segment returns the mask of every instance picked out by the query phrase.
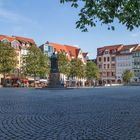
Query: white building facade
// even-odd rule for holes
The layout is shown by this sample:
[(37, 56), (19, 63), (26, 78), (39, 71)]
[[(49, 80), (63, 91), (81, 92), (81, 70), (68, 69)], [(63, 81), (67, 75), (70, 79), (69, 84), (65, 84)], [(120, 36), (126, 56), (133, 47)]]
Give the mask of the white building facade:
[(134, 82), (140, 82), (140, 44), (138, 44), (138, 45), (133, 51), (133, 66), (134, 78)]
[[(126, 70), (130, 70), (133, 71), (133, 55), (132, 53), (134, 49), (137, 45), (133, 44), (135, 45), (129, 45), (123, 46), (123, 47), (118, 53), (116, 56), (116, 78), (118, 83), (122, 83), (123, 81), (123, 77), (122, 79), (123, 74)], [(132, 78), (131, 80), (133, 80)]]

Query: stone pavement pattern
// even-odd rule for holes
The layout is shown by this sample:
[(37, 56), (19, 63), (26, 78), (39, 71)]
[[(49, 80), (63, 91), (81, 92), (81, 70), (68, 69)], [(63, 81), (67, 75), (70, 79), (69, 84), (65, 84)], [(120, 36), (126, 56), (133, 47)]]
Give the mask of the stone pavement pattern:
[(103, 88), (85, 89), (63, 90), (56, 90), (50, 91), (46, 90), (22, 89), (0, 89), (0, 140), (140, 140), (140, 87), (122, 87), (118, 88)]

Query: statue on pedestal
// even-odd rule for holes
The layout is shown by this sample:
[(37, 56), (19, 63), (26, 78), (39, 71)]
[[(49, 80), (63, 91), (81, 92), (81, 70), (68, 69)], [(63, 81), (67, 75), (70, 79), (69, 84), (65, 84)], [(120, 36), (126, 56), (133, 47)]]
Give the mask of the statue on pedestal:
[(52, 54), (50, 61), (51, 59), (51, 73), (58, 73), (59, 72), (58, 65), (58, 59), (56, 54), (54, 52), (53, 55)]
[(51, 61), (51, 68), (50, 72), (49, 81), (48, 88), (62, 88), (65, 86), (61, 84), (60, 75), (58, 65), (58, 61), (57, 54), (53, 53), (53, 54), (50, 59)]

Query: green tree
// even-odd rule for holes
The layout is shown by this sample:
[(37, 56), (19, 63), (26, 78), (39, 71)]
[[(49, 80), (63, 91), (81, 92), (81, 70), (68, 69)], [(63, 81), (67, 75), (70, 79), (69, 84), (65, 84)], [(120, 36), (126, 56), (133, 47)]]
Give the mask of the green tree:
[(122, 76), (123, 80), (125, 83), (129, 83), (132, 78), (133, 78), (134, 74), (131, 70), (125, 70)]
[(43, 54), (41, 50), (35, 46), (32, 46), (28, 48), (27, 51), (28, 51), (27, 55), (23, 57), (23, 72), (25, 75), (34, 77), (34, 87), (35, 85), (35, 81), (36, 77), (42, 77), (46, 76), (49, 72), (49, 60), (47, 56)]
[(66, 55), (67, 54), (60, 52), (62, 53), (58, 53), (58, 62), (59, 72), (68, 76), (70, 71), (70, 63)]
[(99, 70), (97, 66), (94, 62), (90, 61), (88, 61), (86, 65), (86, 77), (88, 81), (89, 79), (90, 83), (91, 83), (93, 79), (98, 80), (99, 78)]
[(13, 71), (16, 67), (16, 61), (17, 63), (16, 57), (17, 59), (16, 54), (16, 52), (14, 48), (12, 47), (11, 47), (10, 43), (0, 42), (0, 72), (3, 76), (4, 77), (3, 84), (5, 87), (5, 82), (6, 74), (8, 74)]
[(70, 75), (69, 76), (73, 78), (74, 77), (80, 78), (84, 78), (85, 76), (85, 66), (81, 60), (79, 59), (72, 59), (70, 65)]
[(108, 29), (110, 29), (114, 30), (114, 26), (113, 24), (114, 20), (115, 20), (124, 25), (128, 28), (126, 29), (132, 30), (136, 27), (139, 27), (140, 25), (140, 0), (60, 0), (61, 3), (70, 2), (72, 7), (76, 7), (74, 8), (80, 7), (79, 19), (76, 23), (78, 29), (79, 28), (83, 31), (87, 31), (88, 27), (95, 27), (98, 23), (99, 22), (102, 24), (106, 24), (108, 25)]
[(76, 62), (78, 63), (76, 63), (77, 71), (77, 77), (80, 78), (80, 79), (85, 77), (85, 66), (81, 60), (79, 59), (78, 58)]
[(49, 60), (48, 56), (45, 54), (44, 55), (41, 51), (39, 59), (39, 69), (40, 67), (39, 72), (39, 76), (41, 77), (45, 77), (49, 75), (50, 70), (49, 63), (50, 63)]

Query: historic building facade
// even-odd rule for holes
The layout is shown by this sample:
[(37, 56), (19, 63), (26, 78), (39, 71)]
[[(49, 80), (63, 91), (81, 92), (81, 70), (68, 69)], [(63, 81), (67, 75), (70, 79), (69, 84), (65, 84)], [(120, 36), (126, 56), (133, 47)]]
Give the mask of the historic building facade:
[(97, 64), (99, 68), (100, 72), (100, 84), (112, 84), (116, 83), (116, 55), (119, 50), (124, 46), (120, 44), (121, 45), (106, 46), (97, 49)]
[[(14, 69), (13, 77), (19, 77), (21, 70), (22, 63), (23, 59), (22, 61), (23, 56), (27, 54), (27, 48), (33, 45), (35, 45), (35, 41), (33, 39), (22, 37), (16, 36), (12, 36), (0, 35), (0, 41), (5, 42), (9, 42), (11, 46), (11, 47), (15, 48), (17, 56), (17, 63), (15, 71)], [(0, 76), (0, 84), (1, 82), (1, 78), (3, 78), (1, 74)]]
[(133, 51), (133, 64), (134, 78), (135, 83), (136, 82), (140, 82), (140, 44), (138, 44), (136, 48), (135, 46), (135, 49)]
[(134, 73), (134, 77), (130, 80), (133, 82), (140, 82), (140, 44), (134, 44), (130, 45), (121, 45), (107, 46), (100, 48), (97, 49), (97, 61), (96, 61), (100, 71), (100, 83), (103, 84), (119, 84), (123, 82), (123, 78), (122, 77), (125, 70), (130, 70)]
[(123, 81), (122, 76), (125, 70), (129, 70), (133, 71), (133, 53), (132, 53), (134, 49), (138, 46), (138, 44), (135, 44), (131, 45), (124, 45), (120, 51), (119, 50), (116, 56), (116, 78), (118, 83), (122, 83)]

